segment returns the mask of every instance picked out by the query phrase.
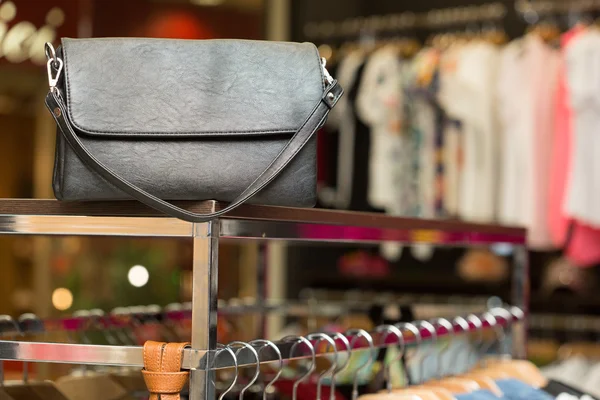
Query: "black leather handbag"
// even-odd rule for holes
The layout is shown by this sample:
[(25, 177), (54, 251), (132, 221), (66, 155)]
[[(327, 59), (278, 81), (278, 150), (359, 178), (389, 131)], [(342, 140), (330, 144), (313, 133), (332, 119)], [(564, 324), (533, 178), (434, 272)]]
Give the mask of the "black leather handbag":
[[(181, 40), (104, 38), (100, 39), (64, 39), (56, 52), (50, 44), (46, 45), (47, 65), (50, 87), (46, 103), (58, 126), (53, 186), (56, 197), (61, 200), (120, 200), (134, 198), (171, 216), (192, 222), (204, 222), (219, 216), (248, 201), (259, 204), (306, 207), (314, 205), (316, 198), (316, 132), (324, 123), (330, 110), (342, 95), (342, 89), (328, 74), (315, 46), (311, 44), (234, 40)], [(226, 208), (211, 214), (197, 214), (173, 205), (172, 200), (216, 200), (230, 203)]]

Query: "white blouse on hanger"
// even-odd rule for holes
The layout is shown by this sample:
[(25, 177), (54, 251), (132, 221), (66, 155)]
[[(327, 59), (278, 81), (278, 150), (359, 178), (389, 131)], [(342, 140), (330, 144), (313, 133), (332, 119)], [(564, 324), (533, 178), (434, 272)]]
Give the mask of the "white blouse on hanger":
[(528, 85), (523, 69), (523, 40), (519, 39), (510, 43), (503, 49), (502, 54), (501, 66), (497, 84), (500, 123), (501, 127), (501, 144), (502, 148), (501, 167), (501, 179), (500, 200), (498, 216), (499, 221), (508, 225), (522, 225), (526, 222), (525, 212), (528, 208), (522, 203), (531, 197), (529, 192), (532, 188), (532, 177), (531, 140), (527, 140), (532, 129), (532, 117)]
[(567, 80), (573, 114), (573, 144), (571, 150), (571, 165), (568, 176), (565, 212), (569, 215), (591, 226), (600, 227), (600, 87), (600, 32), (592, 29), (572, 40), (566, 50), (566, 60)]
[(503, 50), (501, 66), (498, 81), (498, 98), (502, 131), (501, 183), (499, 213), (498, 218), (502, 223), (527, 226), (529, 230), (528, 236), (529, 246), (543, 251), (552, 247), (549, 229), (548, 214), (549, 173), (551, 161), (555, 98), (560, 53), (545, 44), (539, 36), (531, 34), (512, 43)]
[[(459, 162), (459, 171), (458, 215), (464, 219), (479, 222), (489, 222), (494, 220), (496, 212), (499, 153), (498, 146), (498, 127), (495, 111), (495, 90), (500, 54), (495, 45), (481, 42), (466, 45), (450, 54), (451, 60), (443, 60), (441, 80), (440, 101), (450, 117), (461, 122), (461, 155)], [(454, 177), (449, 175), (450, 180)]]
[(357, 114), (365, 124), (370, 127), (371, 141), (369, 159), (369, 172), (368, 201), (372, 206), (389, 211), (397, 211), (402, 210), (402, 204), (397, 204), (403, 200), (397, 190), (399, 181), (398, 176), (410, 172), (402, 170), (402, 166), (398, 159), (407, 145), (405, 140), (402, 136), (401, 125), (403, 117), (403, 97), (401, 77), (401, 65), (396, 51), (390, 47), (384, 47), (374, 52), (369, 58), (365, 67), (356, 102), (356, 108)]
[[(402, 83), (402, 66), (396, 50), (391, 47), (383, 47), (370, 55), (364, 70), (356, 101), (356, 111), (359, 118), (370, 127), (369, 181), (367, 199), (372, 206), (383, 209), (390, 215), (405, 216), (410, 206), (410, 197), (404, 190), (410, 186), (411, 172), (407, 167), (409, 163), (410, 142), (402, 133), (402, 123), (404, 116), (404, 95)], [(384, 243), (381, 247), (383, 255), (388, 260), (396, 260), (400, 258), (403, 246), (395, 243)]]

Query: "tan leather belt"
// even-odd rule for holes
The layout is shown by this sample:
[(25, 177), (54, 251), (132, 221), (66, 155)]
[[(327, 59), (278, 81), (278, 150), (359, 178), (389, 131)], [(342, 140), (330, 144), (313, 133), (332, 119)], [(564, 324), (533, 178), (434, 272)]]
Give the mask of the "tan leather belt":
[(180, 393), (188, 381), (189, 372), (185, 371), (181, 371), (181, 364), (183, 356), (183, 349), (191, 344), (187, 343), (167, 343), (149, 341), (145, 343), (143, 352), (144, 360), (144, 368), (142, 371), (144, 379), (150, 394), (149, 400), (180, 400)]

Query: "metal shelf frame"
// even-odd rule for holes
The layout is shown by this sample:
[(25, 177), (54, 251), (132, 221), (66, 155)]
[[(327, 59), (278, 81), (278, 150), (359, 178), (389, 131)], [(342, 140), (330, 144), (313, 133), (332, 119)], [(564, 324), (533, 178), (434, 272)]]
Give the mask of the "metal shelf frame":
[[(444, 246), (468, 246), (491, 245), (502, 243), (515, 246), (512, 305), (519, 307), (526, 316), (529, 292), (526, 229), (469, 223), (391, 217), (377, 214), (277, 207), (245, 205), (222, 217), (209, 222), (196, 224), (166, 217), (136, 202), (61, 202), (53, 200), (32, 200), (0, 199), (0, 235), (57, 235), (186, 238), (193, 241), (192, 348), (186, 352), (184, 367), (192, 369), (190, 380), (190, 398), (214, 399), (213, 372), (205, 366), (213, 364), (217, 345), (217, 299), (218, 251), (221, 240), (281, 240), (298, 242), (349, 243), (378, 243), (382, 242), (417, 243), (429, 243)], [(99, 363), (103, 360), (114, 365), (141, 365), (141, 349), (123, 347), (68, 345), (35, 343), (0, 342), (0, 359), (39, 361), (44, 357), (46, 362)], [(178, 203), (191, 211), (208, 212), (220, 210), (225, 205), (213, 201), (190, 203)], [(526, 331), (524, 327), (518, 330), (514, 342), (514, 356), (525, 357)]]

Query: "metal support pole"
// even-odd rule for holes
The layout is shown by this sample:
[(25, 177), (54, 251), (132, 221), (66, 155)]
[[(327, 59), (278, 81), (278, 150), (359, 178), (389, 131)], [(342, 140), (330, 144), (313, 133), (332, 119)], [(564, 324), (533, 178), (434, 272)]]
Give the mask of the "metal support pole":
[(519, 307), (525, 314), (525, 319), (519, 323), (513, 324), (513, 357), (524, 360), (527, 356), (527, 344), (529, 307), (530, 297), (530, 286), (529, 255), (527, 245), (515, 246), (512, 291), (512, 305)]
[[(268, 249), (268, 242), (264, 241), (259, 243), (258, 253), (257, 276), (256, 274), (257, 284), (256, 302), (260, 308), (264, 306), (268, 297), (267, 288), (267, 271)], [(258, 333), (260, 338), (266, 338), (267, 330), (267, 318), (266, 313), (262, 312), (257, 315), (258, 321)]]
[[(192, 328), (191, 341), (193, 349), (212, 350), (216, 349), (217, 341), (217, 310), (218, 270), (219, 220), (200, 224), (194, 224), (193, 249), (193, 286), (192, 309)], [(215, 379), (214, 372), (198, 371), (192, 371), (190, 375), (190, 400), (215, 400), (215, 389), (213, 383)], [(207, 365), (211, 365), (213, 360), (208, 356)]]

